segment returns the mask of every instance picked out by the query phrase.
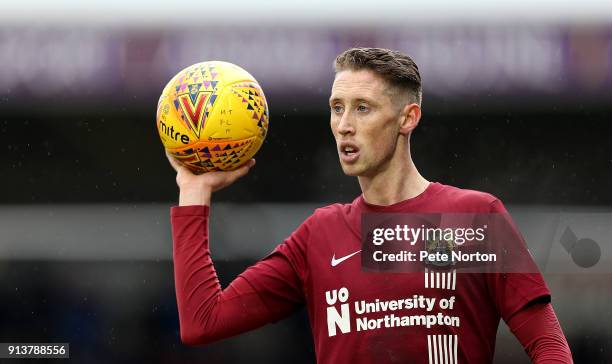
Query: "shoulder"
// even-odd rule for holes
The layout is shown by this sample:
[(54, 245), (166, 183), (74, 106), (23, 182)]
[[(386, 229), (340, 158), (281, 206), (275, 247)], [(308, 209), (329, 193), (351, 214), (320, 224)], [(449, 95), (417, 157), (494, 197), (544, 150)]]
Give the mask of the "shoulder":
[(346, 211), (350, 211), (350, 205), (337, 203), (329, 205), (315, 208), (303, 221), (298, 227), (294, 233), (295, 234), (303, 235), (305, 233), (309, 234), (323, 225), (329, 225), (331, 220), (343, 217)]
[(290, 245), (298, 244), (303, 250), (314, 241), (319, 241), (322, 235), (333, 234), (339, 231), (339, 227), (343, 227), (347, 226), (346, 222), (346, 212), (351, 210), (351, 205), (337, 203), (321, 207), (315, 209), (290, 236), (285, 242)]
[(496, 211), (503, 208), (503, 205), (499, 198), (490, 193), (476, 190), (459, 188), (454, 186), (446, 185), (442, 185), (443, 187), (437, 197), (438, 200), (443, 202), (449, 210), (460, 212), (474, 212), (483, 213)]
[(315, 209), (308, 219), (304, 223), (309, 229), (311, 231), (320, 233), (345, 231), (345, 229), (351, 230), (355, 230), (354, 226), (358, 226), (361, 220), (360, 208), (356, 202), (358, 198), (351, 203), (335, 203)]
[(314, 210), (314, 211), (308, 220), (312, 223), (319, 223), (323, 222), (328, 223), (332, 220), (339, 219), (344, 219), (348, 215), (349, 215), (354, 206), (351, 204), (335, 203), (326, 206), (320, 207)]

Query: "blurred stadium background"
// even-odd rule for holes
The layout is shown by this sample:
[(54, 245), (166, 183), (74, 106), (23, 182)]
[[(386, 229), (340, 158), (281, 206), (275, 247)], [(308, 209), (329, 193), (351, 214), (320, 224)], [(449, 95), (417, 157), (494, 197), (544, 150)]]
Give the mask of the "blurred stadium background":
[[(0, 190), (0, 342), (70, 342), (73, 361), (83, 363), (145, 363), (315, 362), (305, 311), (280, 323), (204, 348), (187, 348), (180, 343), (172, 274), (169, 208), (178, 199), (174, 176), (163, 155), (154, 124), (157, 99), (165, 83), (182, 67), (204, 60), (227, 60), (250, 70), (265, 90), (271, 111), (270, 132), (253, 171), (237, 184), (213, 197), (212, 248), (223, 285), (282, 241), (315, 207), (338, 201), (349, 202), (360, 193), (356, 180), (342, 176), (328, 124), (327, 100), (333, 77), (331, 64), (336, 54), (350, 46), (378, 46), (401, 50), (413, 56), (421, 70), (424, 84), (424, 118), (412, 139), (414, 159), (423, 174), (430, 180), (493, 193), (506, 203), (522, 228), (536, 230), (542, 224), (529, 218), (532, 211), (549, 213), (612, 212), (612, 149), (610, 142), (612, 99), (612, 2), (590, 0), (565, 4), (551, 1), (457, 2), (436, 0), (420, 3), (379, 0), (368, 6), (346, 0), (294, 3), (278, 1), (185, 2), (68, 1), (36, 1), (0, 4)], [(602, 259), (596, 272), (584, 269), (545, 271), (554, 303), (577, 363), (612, 363), (612, 268), (610, 235), (599, 235)], [(501, 324), (495, 363), (529, 362), (521, 347)], [(557, 249), (560, 226), (548, 238)]]

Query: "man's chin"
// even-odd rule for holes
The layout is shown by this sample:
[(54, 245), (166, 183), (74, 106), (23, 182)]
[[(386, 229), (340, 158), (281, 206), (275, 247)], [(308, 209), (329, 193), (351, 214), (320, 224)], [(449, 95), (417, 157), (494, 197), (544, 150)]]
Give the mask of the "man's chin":
[(341, 166), (344, 174), (348, 176), (356, 177), (360, 176), (363, 172), (362, 169), (355, 165), (348, 165), (341, 163)]

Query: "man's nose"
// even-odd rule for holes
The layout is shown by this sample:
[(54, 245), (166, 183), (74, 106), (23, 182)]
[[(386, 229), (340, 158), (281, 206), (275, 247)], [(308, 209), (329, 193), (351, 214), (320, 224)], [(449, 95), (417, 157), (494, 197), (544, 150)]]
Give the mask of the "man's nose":
[(353, 123), (353, 121), (350, 115), (350, 113), (344, 113), (342, 116), (338, 125), (338, 133), (342, 135), (354, 134), (355, 133), (355, 129)]

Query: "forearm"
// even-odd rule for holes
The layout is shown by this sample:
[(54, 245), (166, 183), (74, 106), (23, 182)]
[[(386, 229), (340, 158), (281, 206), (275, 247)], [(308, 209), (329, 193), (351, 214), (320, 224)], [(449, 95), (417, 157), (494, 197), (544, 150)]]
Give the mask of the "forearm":
[(173, 251), (176, 294), (179, 316), (181, 340), (188, 345), (199, 345), (230, 336), (261, 326), (270, 320), (268, 310), (257, 293), (244, 278), (238, 277), (225, 290), (221, 289), (210, 254), (208, 236), (208, 206), (191, 206), (171, 209), (174, 247)]
[(533, 363), (540, 364), (561, 364), (573, 363), (571, 352), (553, 309), (550, 303), (540, 303), (532, 305), (521, 310), (509, 320), (508, 325), (511, 330), (523, 346)]

